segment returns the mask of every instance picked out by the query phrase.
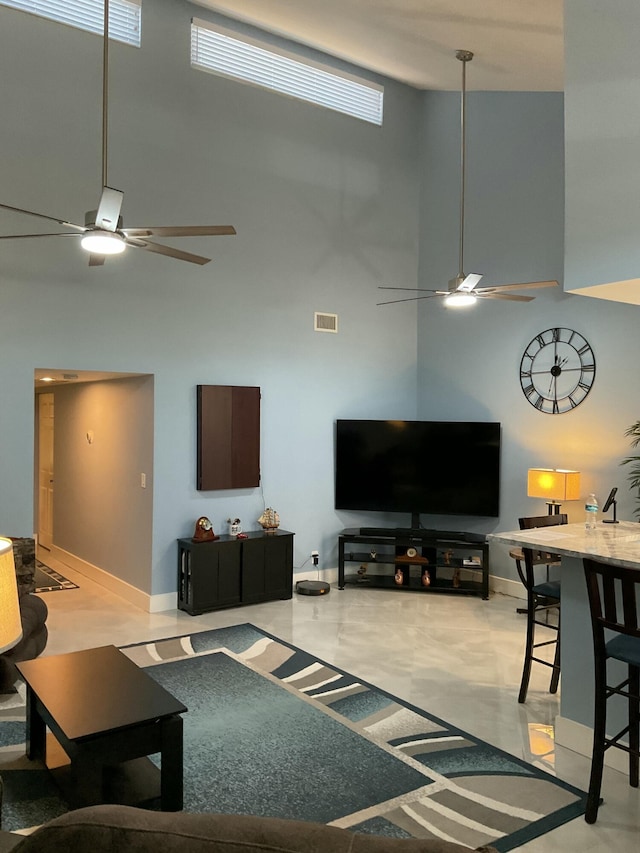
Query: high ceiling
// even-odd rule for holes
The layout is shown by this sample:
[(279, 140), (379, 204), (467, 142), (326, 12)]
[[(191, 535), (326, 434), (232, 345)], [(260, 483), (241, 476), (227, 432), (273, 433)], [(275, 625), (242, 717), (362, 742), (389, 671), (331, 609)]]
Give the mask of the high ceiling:
[(505, 91), (563, 91), (563, 0), (191, 0), (196, 4), (302, 43), (421, 89), (455, 90), (460, 88), (460, 66), (454, 57), (455, 49), (471, 50), (475, 55), (467, 76), (467, 89)]

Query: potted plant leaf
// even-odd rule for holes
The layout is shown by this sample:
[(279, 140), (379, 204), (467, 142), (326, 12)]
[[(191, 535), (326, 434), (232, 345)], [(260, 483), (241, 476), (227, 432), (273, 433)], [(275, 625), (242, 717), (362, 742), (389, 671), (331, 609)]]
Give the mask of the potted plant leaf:
[[(637, 506), (634, 513), (640, 520), (640, 455), (637, 455), (628, 457), (620, 463), (624, 465), (631, 465), (631, 469), (627, 478), (630, 485), (630, 490), (636, 493), (636, 498)], [(631, 447), (638, 447), (640, 444), (640, 421), (637, 421), (626, 430), (625, 435), (632, 438)]]

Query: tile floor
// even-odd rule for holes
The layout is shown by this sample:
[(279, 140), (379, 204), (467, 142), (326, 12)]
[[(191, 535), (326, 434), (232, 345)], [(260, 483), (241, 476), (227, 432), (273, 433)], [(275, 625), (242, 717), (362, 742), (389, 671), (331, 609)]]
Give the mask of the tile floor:
[[(296, 595), (290, 600), (219, 611), (193, 618), (180, 610), (149, 615), (72, 570), (56, 566), (81, 588), (42, 594), (49, 608), (49, 641), (45, 654), (60, 653), (105, 644), (121, 645), (246, 622), (254, 624), (525, 760), (539, 763), (572, 784), (585, 789), (588, 783), (589, 760), (553, 744), (553, 724), (560, 700), (547, 693), (550, 670), (534, 664), (527, 704), (517, 704), (526, 618), (515, 611), (522, 601), (494, 593), (488, 602), (474, 597), (349, 587), (341, 591), (335, 585), (329, 595), (314, 597)], [(589, 826), (580, 818), (518, 849), (537, 853), (563, 851), (638, 850), (640, 843), (640, 791), (629, 787), (626, 775), (606, 769), (603, 785), (604, 802), (596, 825)]]

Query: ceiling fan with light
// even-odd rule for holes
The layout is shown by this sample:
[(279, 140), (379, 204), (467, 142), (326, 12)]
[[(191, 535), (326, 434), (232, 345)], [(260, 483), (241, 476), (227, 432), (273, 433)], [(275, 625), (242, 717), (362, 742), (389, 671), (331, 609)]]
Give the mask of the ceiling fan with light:
[(104, 0), (103, 77), (102, 106), (102, 191), (97, 210), (88, 211), (85, 215), (85, 224), (81, 225), (56, 217), (10, 205), (0, 203), (0, 209), (48, 220), (71, 230), (66, 232), (4, 235), (0, 235), (0, 240), (26, 239), (48, 237), (80, 237), (81, 246), (89, 253), (89, 266), (102, 266), (106, 256), (123, 253), (127, 247), (138, 248), (177, 259), (201, 265), (208, 263), (212, 259), (184, 251), (146, 239), (152, 236), (169, 237), (236, 235), (236, 229), (232, 225), (161, 226), (123, 227), (121, 212), (124, 192), (108, 186), (108, 77), (109, 55), (109, 0)]
[(458, 275), (448, 281), (448, 290), (436, 290), (424, 288), (414, 288), (379, 286), (383, 290), (411, 291), (429, 294), (422, 296), (414, 296), (377, 303), (379, 305), (385, 305), (444, 296), (445, 304), (450, 307), (461, 307), (473, 304), (479, 299), (499, 299), (526, 302), (533, 300), (533, 296), (522, 295), (512, 291), (557, 286), (558, 282), (553, 280), (501, 285), (479, 288), (477, 286), (483, 275), (475, 273), (464, 274), (464, 227), (465, 205), (466, 151), (466, 65), (475, 55), (469, 50), (457, 50), (455, 56), (462, 64), (461, 117), (461, 158), (459, 257)]

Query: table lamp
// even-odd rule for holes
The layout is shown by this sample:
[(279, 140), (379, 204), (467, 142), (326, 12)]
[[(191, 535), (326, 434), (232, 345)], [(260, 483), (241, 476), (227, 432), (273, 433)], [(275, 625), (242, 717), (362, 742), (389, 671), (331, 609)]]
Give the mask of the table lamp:
[(4, 653), (15, 646), (23, 637), (20, 613), (17, 583), (14, 564), (13, 545), (10, 539), (0, 537), (0, 654)]
[(562, 501), (578, 500), (580, 496), (580, 472), (576, 471), (563, 469), (531, 468), (528, 472), (527, 494), (529, 497), (544, 498), (547, 502), (548, 514), (559, 514)]

